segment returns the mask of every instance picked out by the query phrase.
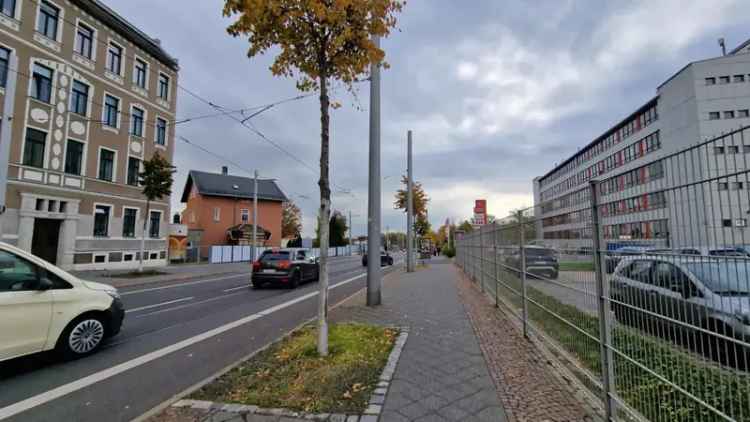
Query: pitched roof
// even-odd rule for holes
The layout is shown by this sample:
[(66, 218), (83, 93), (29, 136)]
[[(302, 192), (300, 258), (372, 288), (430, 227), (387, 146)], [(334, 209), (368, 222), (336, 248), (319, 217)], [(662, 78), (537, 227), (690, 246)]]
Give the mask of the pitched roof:
[[(203, 172), (194, 170), (190, 170), (183, 192), (181, 201), (186, 203), (194, 183), (200, 195), (226, 197), (244, 199), (253, 199), (253, 178)], [(268, 179), (258, 179), (258, 199), (260, 200), (284, 202), (288, 200), (286, 196), (277, 185), (274, 180)]]

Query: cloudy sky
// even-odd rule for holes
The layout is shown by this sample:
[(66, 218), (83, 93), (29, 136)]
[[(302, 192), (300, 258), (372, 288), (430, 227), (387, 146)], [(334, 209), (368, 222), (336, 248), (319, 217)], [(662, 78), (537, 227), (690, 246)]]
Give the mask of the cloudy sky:
[[(382, 127), (383, 229), (405, 230), (404, 213), (392, 209), (393, 195), (406, 168), (406, 131), (413, 129), (415, 177), (430, 195), (429, 217), (435, 226), (449, 217), (458, 220), (470, 217), (474, 199), (487, 198), (489, 213), (502, 217), (512, 209), (533, 205), (531, 180), (549, 169), (651, 98), (659, 84), (689, 62), (719, 55), (717, 38), (726, 37), (728, 49), (749, 38), (750, 9), (743, 0), (578, 1), (410, 0), (399, 19), (399, 30), (382, 44), (391, 68), (382, 74)], [(149, 35), (161, 39), (166, 50), (181, 61), (180, 85), (221, 106), (232, 110), (261, 105), (298, 95), (293, 80), (274, 78), (267, 69), (273, 57), (246, 58), (247, 40), (228, 37), (225, 30), (230, 20), (221, 16), (222, 0), (189, 0), (176, 3), (166, 0), (103, 0)], [(244, 169), (258, 169), (262, 177), (276, 178), (286, 192), (304, 211), (304, 234), (312, 234), (318, 196), (317, 173), (298, 163), (231, 119), (220, 117), (178, 125), (177, 134), (239, 164), (242, 168), (230, 166), (230, 173), (245, 174)], [(354, 214), (354, 234), (366, 232), (369, 87), (363, 83), (356, 99), (339, 88), (334, 94), (344, 107), (332, 113), (332, 178), (337, 187), (350, 190), (353, 195), (335, 194), (333, 208)], [(319, 158), (319, 117), (316, 97), (277, 106), (252, 120), (262, 133), (314, 168)], [(173, 208), (180, 210), (179, 197), (189, 168), (217, 172), (227, 163), (178, 140), (175, 157), (178, 170)], [(180, 90), (178, 100), (178, 118), (202, 115), (216, 111)]]

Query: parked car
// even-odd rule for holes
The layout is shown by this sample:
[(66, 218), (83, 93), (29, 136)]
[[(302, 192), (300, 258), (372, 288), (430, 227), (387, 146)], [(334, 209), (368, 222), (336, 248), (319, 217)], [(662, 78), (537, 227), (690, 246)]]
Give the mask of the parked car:
[(99, 349), (106, 338), (115, 335), (120, 331), (124, 316), (124, 308), (117, 290), (112, 286), (82, 280), (51, 264), (29, 253), (0, 241), (0, 361), (35, 353), (53, 350), (67, 360), (87, 356)]
[(698, 247), (687, 247), (679, 248), (675, 251), (681, 255), (717, 256), (738, 257), (750, 257), (750, 255), (744, 247), (710, 247), (700, 246)]
[(284, 249), (270, 249), (263, 252), (257, 261), (253, 261), (252, 280), (252, 288), (259, 288), (267, 284), (283, 286), (290, 288), (295, 288), (305, 282), (319, 280), (319, 263), (318, 258), (313, 256), (308, 250), (297, 248), (286, 248)]
[[(551, 279), (557, 279), (559, 274), (559, 264), (556, 251), (550, 248), (532, 245), (528, 245), (524, 247), (526, 262), (526, 266), (525, 270), (527, 274), (540, 276)], [(515, 247), (506, 257), (505, 261), (507, 266), (520, 272), (521, 270), (521, 255), (519, 250)]]
[(609, 274), (613, 273), (618, 264), (623, 258), (648, 254), (675, 254), (675, 251), (667, 248), (646, 247), (640, 246), (626, 246), (613, 251), (608, 252), (604, 259), (605, 263), (605, 271)]
[[(381, 266), (392, 266), (394, 261), (393, 262), (393, 258), (387, 251), (381, 250), (380, 253), (380, 262)], [(367, 266), (368, 262), (368, 255), (366, 252), (362, 257), (362, 266)]]
[[(649, 255), (625, 258), (618, 265), (613, 276), (611, 286), (612, 307), (616, 317), (623, 322), (638, 321), (639, 328), (652, 327), (670, 328), (657, 331), (664, 333), (676, 330), (684, 332), (694, 327), (691, 334), (699, 336), (702, 330), (740, 339), (744, 336), (750, 336), (750, 262), (730, 259), (698, 257)], [(646, 323), (642, 321), (649, 320), (653, 323)]]

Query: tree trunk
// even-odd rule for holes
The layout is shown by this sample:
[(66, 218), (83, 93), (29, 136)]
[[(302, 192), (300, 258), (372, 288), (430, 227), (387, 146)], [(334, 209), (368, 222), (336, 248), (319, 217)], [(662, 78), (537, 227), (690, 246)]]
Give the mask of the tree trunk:
[(142, 236), (140, 244), (140, 255), (138, 271), (139, 273), (143, 273), (143, 265), (145, 249), (145, 241), (147, 233), (148, 220), (150, 213), (150, 200), (147, 200), (146, 213), (145, 211), (144, 219)]
[(319, 227), (320, 251), (320, 260), (318, 324), (318, 351), (320, 356), (328, 356), (328, 328), (327, 323), (328, 301), (328, 287), (329, 281), (327, 264), (328, 258), (330, 211), (329, 154), (329, 102), (327, 82), (327, 74), (321, 65), (320, 84), (321, 137), (320, 176), (319, 182), (320, 194)]

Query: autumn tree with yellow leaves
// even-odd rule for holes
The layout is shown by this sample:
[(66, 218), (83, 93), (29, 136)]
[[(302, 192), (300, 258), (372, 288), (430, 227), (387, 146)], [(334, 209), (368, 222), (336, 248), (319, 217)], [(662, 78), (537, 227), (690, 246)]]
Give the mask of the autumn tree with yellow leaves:
[(319, 94), (321, 131), (320, 177), (318, 182), (320, 190), (320, 204), (319, 215), (321, 243), (318, 326), (319, 330), (318, 353), (325, 357), (328, 353), (328, 330), (327, 325), (328, 291), (327, 251), (329, 243), (330, 200), (329, 163), (329, 110), (332, 106), (329, 96), (330, 83), (339, 82), (351, 91), (354, 83), (366, 76), (371, 65), (385, 65), (384, 52), (373, 43), (371, 37), (387, 37), (396, 24), (396, 14), (402, 10), (404, 2), (399, 0), (225, 0), (223, 14), (236, 20), (226, 30), (234, 37), (247, 37), (249, 42), (248, 57), (252, 58), (270, 51), (278, 52), (270, 68), (272, 75), (295, 78), (298, 89), (304, 92), (317, 90)]

